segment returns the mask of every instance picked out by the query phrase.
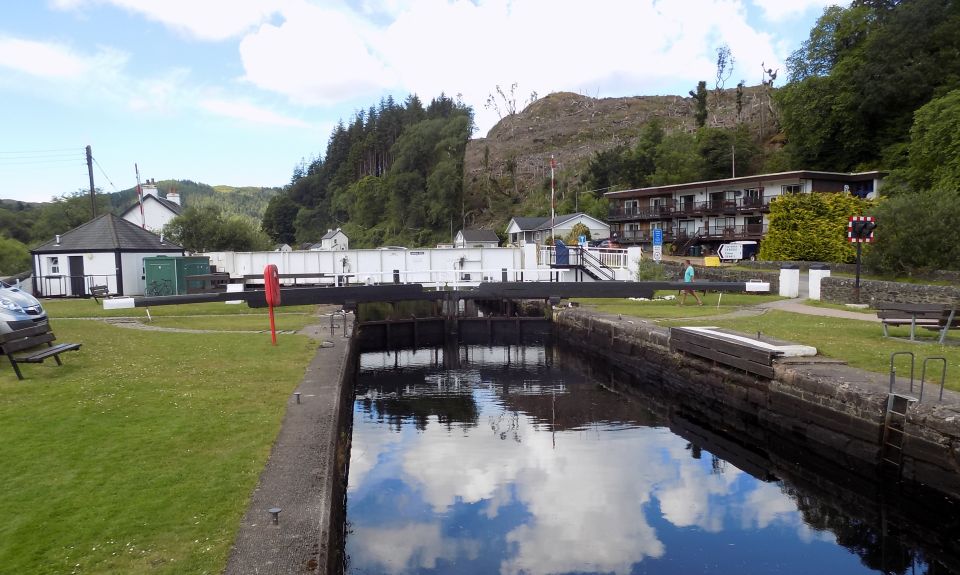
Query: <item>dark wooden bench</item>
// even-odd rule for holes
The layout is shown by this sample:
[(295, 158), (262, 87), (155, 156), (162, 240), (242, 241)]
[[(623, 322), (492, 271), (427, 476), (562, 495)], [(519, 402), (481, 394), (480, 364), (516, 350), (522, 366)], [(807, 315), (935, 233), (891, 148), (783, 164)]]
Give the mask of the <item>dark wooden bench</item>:
[[(55, 337), (48, 322), (0, 335), (0, 351), (8, 357), (19, 380), (24, 380), (18, 363), (41, 363), (49, 357), (53, 357), (58, 365), (62, 365), (59, 354), (68, 351), (78, 350), (82, 345), (78, 343), (62, 343), (54, 345)], [(19, 354), (25, 350), (29, 352), (25, 354)], [(37, 347), (41, 348), (34, 351), (29, 351)], [(48, 347), (41, 347), (44, 343)]]
[(889, 337), (888, 326), (910, 326), (910, 340), (915, 340), (917, 327), (940, 331), (939, 343), (943, 343), (948, 329), (960, 329), (960, 319), (956, 314), (956, 307), (944, 304), (928, 304), (892, 303), (884, 302), (876, 305), (876, 314), (881, 321), (884, 336)]
[(90, 295), (94, 298), (97, 303), (99, 303), (99, 299), (109, 296), (109, 290), (107, 285), (94, 285), (89, 287), (89, 291)]
[(770, 379), (774, 377), (773, 359), (780, 356), (782, 352), (751, 344), (722, 333), (705, 333), (689, 328), (675, 327), (670, 330), (670, 350), (710, 359), (720, 364), (740, 369), (752, 374)]

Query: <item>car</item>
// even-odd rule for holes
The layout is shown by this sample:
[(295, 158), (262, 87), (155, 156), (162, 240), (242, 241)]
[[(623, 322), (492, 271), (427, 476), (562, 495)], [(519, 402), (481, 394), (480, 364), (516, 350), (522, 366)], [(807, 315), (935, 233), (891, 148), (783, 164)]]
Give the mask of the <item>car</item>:
[(17, 287), (0, 281), (0, 335), (8, 333), (14, 330), (44, 324), (48, 322), (47, 314), (39, 301), (31, 295)]
[(593, 247), (605, 249), (619, 248), (621, 247), (616, 241), (616, 239), (607, 238), (593, 243)]

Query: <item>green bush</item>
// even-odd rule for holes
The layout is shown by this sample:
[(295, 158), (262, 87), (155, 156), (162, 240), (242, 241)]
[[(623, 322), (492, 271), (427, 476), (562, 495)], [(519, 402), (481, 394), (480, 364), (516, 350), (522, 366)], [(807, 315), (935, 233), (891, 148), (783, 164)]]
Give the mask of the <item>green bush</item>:
[(761, 245), (759, 259), (779, 261), (816, 261), (846, 263), (854, 261), (856, 252), (853, 244), (847, 241), (847, 226), (850, 216), (861, 215), (871, 215), (876, 202), (866, 200), (844, 193), (811, 193), (786, 195), (776, 198), (770, 205), (769, 230)]
[(667, 274), (662, 264), (649, 259), (647, 260), (642, 259), (638, 261), (638, 267), (636, 277), (636, 281), (648, 281), (667, 280)]

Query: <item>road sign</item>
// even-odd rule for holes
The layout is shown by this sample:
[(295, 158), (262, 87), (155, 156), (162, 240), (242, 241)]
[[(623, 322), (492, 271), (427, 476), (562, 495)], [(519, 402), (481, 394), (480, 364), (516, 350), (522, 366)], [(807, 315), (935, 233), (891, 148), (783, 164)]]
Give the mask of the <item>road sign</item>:
[(874, 240), (874, 230), (876, 227), (876, 221), (874, 216), (850, 216), (848, 221), (847, 234), (848, 242), (855, 243), (872, 243)]
[(655, 262), (661, 261), (662, 257), (662, 245), (653, 245), (652, 257)]
[(663, 242), (663, 230), (656, 227), (653, 231), (653, 246), (662, 246)]
[(721, 260), (739, 260), (743, 259), (743, 245), (732, 243), (730, 244), (721, 244), (718, 249), (718, 254)]

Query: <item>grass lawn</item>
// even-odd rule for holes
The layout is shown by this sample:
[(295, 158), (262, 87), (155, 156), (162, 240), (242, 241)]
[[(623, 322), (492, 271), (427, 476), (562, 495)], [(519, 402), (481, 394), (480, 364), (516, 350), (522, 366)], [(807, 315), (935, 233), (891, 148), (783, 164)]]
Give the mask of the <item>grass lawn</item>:
[[(171, 328), (223, 331), (269, 331), (269, 320), (267, 314), (244, 314), (246, 315), (173, 317), (169, 316), (154, 317), (150, 322), (143, 321), (146, 325)], [(275, 311), (275, 326), (278, 331), (297, 331), (311, 323), (316, 323), (323, 320), (312, 314), (302, 313), (282, 313)]]
[[(880, 373), (889, 373), (890, 354), (897, 351), (912, 351), (917, 357), (915, 376), (918, 384), (923, 358), (937, 356), (946, 357), (948, 364), (946, 387), (960, 391), (960, 372), (957, 368), (960, 361), (960, 338), (954, 333), (948, 336), (949, 345), (938, 345), (933, 337), (935, 331), (919, 330), (925, 342), (916, 343), (883, 337), (880, 323), (815, 316), (772, 310), (762, 315), (725, 320), (704, 318), (680, 321), (674, 320), (662, 324), (671, 326), (686, 325), (713, 325), (752, 334), (758, 331), (773, 337), (816, 347), (821, 355), (845, 360), (853, 367)], [(940, 373), (940, 362), (929, 364), (927, 379), (939, 385)], [(891, 336), (908, 337), (909, 327), (890, 329)], [(897, 365), (898, 373), (904, 375), (907, 369), (905, 358), (898, 357)], [(925, 393), (931, 392), (929, 386)]]
[(827, 303), (819, 300), (808, 299), (803, 304), (814, 307), (826, 308), (865, 314), (875, 316), (876, 310), (869, 307), (855, 307), (842, 304)]
[[(785, 299), (775, 295), (746, 294), (742, 293), (727, 293), (723, 294), (711, 292), (701, 296), (704, 302), (704, 306), (698, 306), (694, 297), (687, 296), (685, 306), (679, 305), (679, 298), (672, 300), (661, 300), (639, 301), (626, 299), (582, 298), (574, 300), (584, 306), (588, 306), (604, 313), (619, 314), (659, 319), (711, 316), (731, 312), (746, 307), (769, 301)], [(677, 295), (675, 291), (660, 291), (655, 296)]]
[[(18, 381), (6, 359), (0, 359), (0, 462), (0, 572), (23, 574), (70, 573), (96, 574), (157, 573), (170, 574), (222, 572), (243, 512), (276, 437), (288, 398), (299, 382), (318, 344), (305, 336), (282, 335), (276, 348), (260, 334), (198, 334), (134, 330), (82, 319), (57, 319), (80, 314), (78, 305), (93, 310), (83, 315), (104, 315), (93, 301), (45, 301), (58, 340), (83, 343), (82, 350), (65, 354), (60, 368), (53, 362), (23, 365), (26, 381)], [(152, 308), (155, 315), (207, 313), (251, 313), (244, 305), (195, 304)], [(238, 314), (236, 326), (246, 326), (248, 321), (265, 324), (264, 313), (252, 317)], [(230, 330), (228, 318), (206, 319)]]
[[(265, 316), (268, 312), (268, 308), (250, 308), (245, 303), (235, 304), (227, 304), (223, 302), (155, 306), (150, 308), (134, 308), (111, 310), (105, 310), (92, 299), (43, 299), (42, 303), (49, 316), (55, 318), (100, 317), (147, 317), (147, 309), (152, 317), (165, 316), (206, 315), (229, 315), (260, 314)], [(275, 308), (275, 312), (291, 313), (295, 312), (306, 313), (312, 313), (317, 307), (313, 305), (303, 305), (299, 306), (283, 306)]]

